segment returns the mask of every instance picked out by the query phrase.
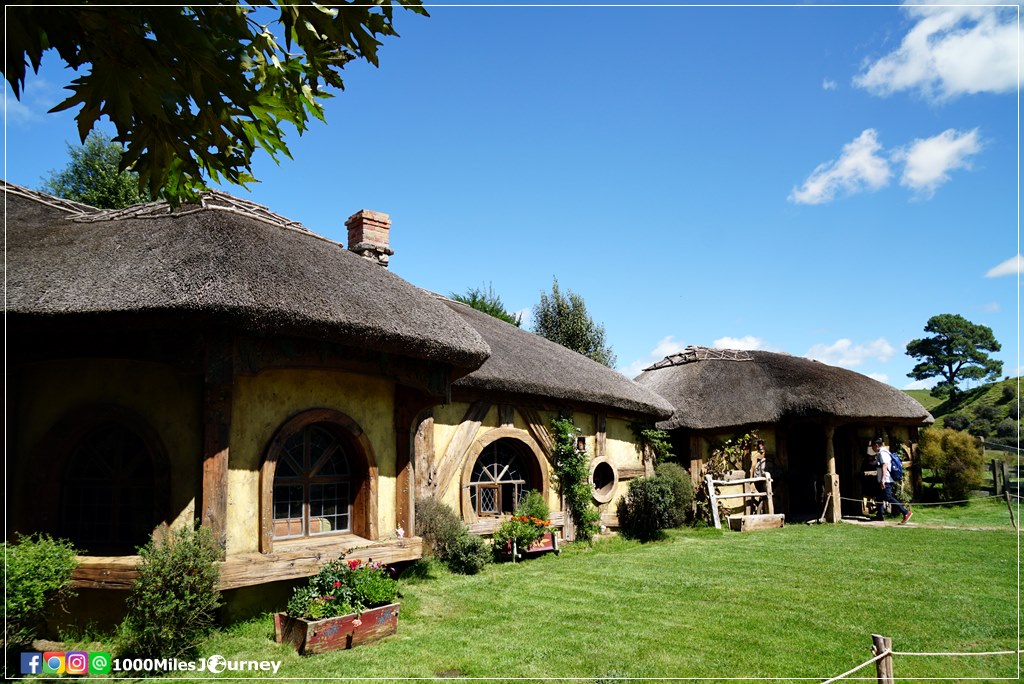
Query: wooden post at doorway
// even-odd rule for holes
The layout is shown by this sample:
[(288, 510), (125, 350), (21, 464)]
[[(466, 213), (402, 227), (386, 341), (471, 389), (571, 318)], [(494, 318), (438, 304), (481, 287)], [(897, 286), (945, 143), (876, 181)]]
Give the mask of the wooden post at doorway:
[(839, 477), (837, 473), (834, 440), (835, 426), (830, 424), (825, 427), (827, 472), (824, 478), (824, 490), (826, 495), (831, 494), (830, 502), (825, 513), (825, 520), (830, 523), (836, 523), (841, 521), (841, 507)]

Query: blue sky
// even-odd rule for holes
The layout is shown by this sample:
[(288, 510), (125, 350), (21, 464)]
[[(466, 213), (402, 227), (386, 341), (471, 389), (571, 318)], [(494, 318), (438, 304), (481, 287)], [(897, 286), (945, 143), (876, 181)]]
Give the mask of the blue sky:
[[(689, 344), (783, 351), (850, 368), (902, 388), (912, 386), (905, 346), (935, 313), (955, 313), (992, 328), (1003, 347), (1004, 375), (1019, 374), (1018, 7), (768, 6), (553, 7), (429, 6), (430, 19), (397, 11), (399, 37), (384, 41), (378, 70), (360, 63), (347, 69), (346, 90), (327, 104), (327, 123), (289, 138), (294, 160), (258, 159), (251, 189), (225, 188), (343, 242), (345, 217), (364, 207), (392, 215), (392, 271), (424, 288), (445, 294), (492, 285), (510, 310), (529, 310), (557, 276), (561, 288), (581, 293), (628, 375)], [(66, 142), (78, 143), (72, 113), (46, 114), (73, 75), (53, 58), (28, 83), (21, 103), (7, 90), (5, 109), (5, 179), (31, 187), (67, 161)]]

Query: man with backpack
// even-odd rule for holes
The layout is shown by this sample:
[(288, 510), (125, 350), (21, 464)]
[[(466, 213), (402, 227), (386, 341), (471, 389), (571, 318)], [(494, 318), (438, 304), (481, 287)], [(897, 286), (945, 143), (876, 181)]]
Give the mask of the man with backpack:
[(882, 495), (879, 504), (879, 519), (883, 518), (883, 503), (889, 503), (903, 514), (901, 525), (907, 523), (912, 515), (912, 511), (899, 502), (892, 492), (893, 483), (901, 480), (903, 474), (902, 465), (896, 457), (883, 447), (883, 440), (879, 438), (874, 438), (871, 451), (875, 454), (877, 469), (877, 479), (879, 483)]

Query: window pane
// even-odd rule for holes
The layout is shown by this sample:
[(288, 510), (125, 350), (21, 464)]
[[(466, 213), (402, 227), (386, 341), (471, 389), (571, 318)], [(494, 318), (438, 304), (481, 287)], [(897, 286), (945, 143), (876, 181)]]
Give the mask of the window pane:
[(348, 485), (343, 483), (336, 484), (311, 484), (310, 489), (310, 534), (320, 534), (329, 532), (349, 531), (349, 516)]
[(283, 537), (300, 536), (304, 535), (303, 516), (303, 485), (299, 484), (274, 485), (273, 492), (273, 515), (274, 537)]

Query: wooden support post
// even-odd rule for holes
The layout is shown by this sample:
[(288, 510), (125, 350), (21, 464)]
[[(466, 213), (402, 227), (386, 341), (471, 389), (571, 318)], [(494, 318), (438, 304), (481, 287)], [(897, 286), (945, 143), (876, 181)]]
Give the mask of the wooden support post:
[(1000, 475), (1002, 474), (999, 466), (1003, 463), (996, 459), (991, 459), (991, 466), (993, 485), (993, 495), (998, 496), (1002, 495), (1004, 491), (1005, 479), (1001, 482)]
[(826, 461), (827, 469), (824, 481), (824, 492), (831, 496), (831, 505), (826, 506), (824, 517), (828, 523), (837, 523), (841, 521), (841, 504), (839, 476), (837, 472), (834, 442), (834, 426), (828, 425), (826, 429)]
[(714, 524), (716, 528), (721, 528), (721, 522), (718, 507), (718, 503), (714, 482), (712, 477), (709, 473), (705, 478), (708, 490), (708, 494), (713, 517)]
[(893, 661), (891, 653), (892, 646), (892, 642), (891, 638), (876, 634), (872, 634), (873, 646), (872, 651), (875, 656), (888, 652), (887, 655), (876, 662), (876, 671), (878, 684), (894, 684)]
[(1018, 527), (1015, 519), (1015, 515), (1011, 499), (1011, 494), (1008, 490), (1004, 493), (1010, 515), (1011, 522), (1016, 530)]
[(223, 555), (226, 548), (226, 522), (227, 514), (229, 453), (234, 369), (232, 337), (226, 333), (213, 333), (207, 341), (204, 372), (202, 493), (200, 518), (202, 525), (209, 528)]

